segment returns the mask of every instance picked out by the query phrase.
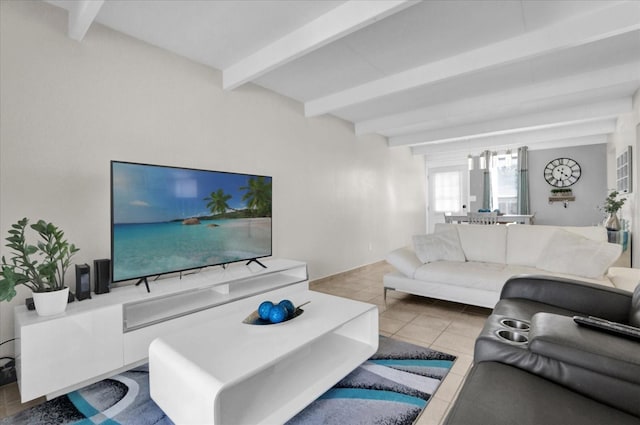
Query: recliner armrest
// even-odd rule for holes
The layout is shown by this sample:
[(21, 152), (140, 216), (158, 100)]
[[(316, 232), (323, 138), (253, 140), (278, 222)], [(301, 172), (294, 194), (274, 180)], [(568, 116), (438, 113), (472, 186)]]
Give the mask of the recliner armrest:
[(533, 316), (529, 338), (529, 350), (534, 353), (604, 375), (623, 380), (640, 384), (640, 342), (578, 325), (571, 317), (545, 313), (538, 313)]
[(511, 277), (505, 284), (501, 293), (500, 299), (519, 298), (534, 301), (580, 313), (622, 323), (628, 323), (632, 297), (631, 292), (581, 281), (549, 276), (541, 276), (528, 275)]

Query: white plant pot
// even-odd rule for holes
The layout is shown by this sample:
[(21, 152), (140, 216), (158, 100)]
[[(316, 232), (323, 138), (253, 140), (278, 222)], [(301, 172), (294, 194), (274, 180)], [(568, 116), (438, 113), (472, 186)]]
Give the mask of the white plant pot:
[(64, 289), (50, 292), (34, 292), (32, 293), (36, 311), (39, 316), (49, 316), (63, 313), (66, 309), (68, 302), (69, 287), (65, 287)]

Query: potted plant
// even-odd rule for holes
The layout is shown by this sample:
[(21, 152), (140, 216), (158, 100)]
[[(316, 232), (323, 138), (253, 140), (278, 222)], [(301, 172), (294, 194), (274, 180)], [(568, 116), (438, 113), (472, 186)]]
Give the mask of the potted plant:
[(557, 197), (561, 197), (572, 196), (572, 189), (570, 188), (553, 188), (555, 189), (551, 189), (551, 192), (552, 196)]
[(37, 232), (40, 238), (35, 245), (29, 243), (25, 235), (28, 224), (28, 219), (24, 218), (11, 226), (6, 246), (12, 250), (11, 256), (8, 261), (3, 255), (1, 262), (0, 287), (0, 301), (5, 300), (10, 301), (16, 294), (16, 285), (24, 285), (31, 289), (37, 313), (42, 316), (61, 313), (65, 310), (68, 300), (69, 288), (65, 286), (64, 279), (72, 257), (79, 249), (64, 238), (64, 232), (52, 223), (48, 223), (43, 220), (29, 226), (33, 230)]
[(608, 196), (605, 200), (603, 207), (604, 211), (609, 215), (605, 219), (604, 223), (605, 227), (609, 230), (620, 230), (620, 223), (617, 216), (617, 211), (621, 209), (625, 202), (626, 198), (617, 199), (619, 195), (619, 192), (614, 190)]

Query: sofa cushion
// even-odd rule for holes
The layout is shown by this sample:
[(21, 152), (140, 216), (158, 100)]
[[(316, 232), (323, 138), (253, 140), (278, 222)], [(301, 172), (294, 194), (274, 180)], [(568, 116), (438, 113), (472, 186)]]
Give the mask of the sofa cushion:
[(574, 227), (566, 227), (543, 225), (509, 225), (507, 228), (507, 254), (506, 263), (511, 265), (536, 266), (538, 260), (541, 256), (546, 248), (552, 236), (559, 230), (564, 230), (584, 237), (595, 241), (606, 242), (607, 238), (606, 228), (594, 226)]
[(607, 277), (613, 284), (616, 288), (628, 291), (633, 293), (640, 282), (640, 268), (619, 267), (613, 266), (608, 269), (607, 273)]
[(553, 226), (535, 225), (536, 226), (526, 225), (509, 225), (507, 229), (506, 263), (512, 265), (518, 265), (535, 267), (551, 237), (557, 229)]
[(386, 255), (386, 261), (406, 276), (410, 278), (414, 278), (415, 270), (422, 265), (422, 264), (411, 249), (404, 247), (392, 251)]
[(422, 235), (417, 235), (413, 236), (413, 242), (416, 255), (423, 263), (427, 263), (441, 260), (463, 262), (465, 261), (465, 256), (460, 245), (458, 234), (455, 228), (449, 228), (437, 233)]
[(553, 226), (584, 237), (595, 241), (604, 242), (608, 242), (608, 235), (606, 229), (602, 226), (568, 226), (564, 227), (560, 226)]
[(595, 241), (565, 230), (558, 229), (550, 238), (537, 263), (537, 268), (558, 273), (563, 273), (592, 278), (599, 278), (603, 276), (609, 267), (621, 255), (621, 245)]
[(455, 226), (458, 231), (460, 242), (466, 258), (468, 261), (487, 262), (492, 263), (505, 264), (506, 260), (506, 240), (507, 226), (497, 225), (488, 225), (462, 224)]
[(507, 279), (511, 276), (511, 272), (505, 269), (504, 265), (494, 263), (472, 262), (461, 262), (438, 261), (436, 262), (424, 264), (418, 268), (415, 272), (414, 278), (421, 281), (443, 283), (451, 285), (493, 291), (499, 291)]

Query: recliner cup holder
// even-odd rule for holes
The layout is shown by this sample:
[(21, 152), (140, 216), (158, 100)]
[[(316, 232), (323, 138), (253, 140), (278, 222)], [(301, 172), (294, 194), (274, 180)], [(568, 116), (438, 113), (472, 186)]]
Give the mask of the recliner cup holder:
[(496, 335), (501, 339), (509, 343), (519, 345), (526, 344), (528, 341), (528, 336), (520, 332), (510, 330), (502, 329), (497, 331), (496, 330)]
[(525, 332), (529, 331), (530, 327), (530, 323), (526, 321), (515, 319), (508, 318), (500, 319), (500, 324), (505, 327), (516, 330), (521, 332)]

